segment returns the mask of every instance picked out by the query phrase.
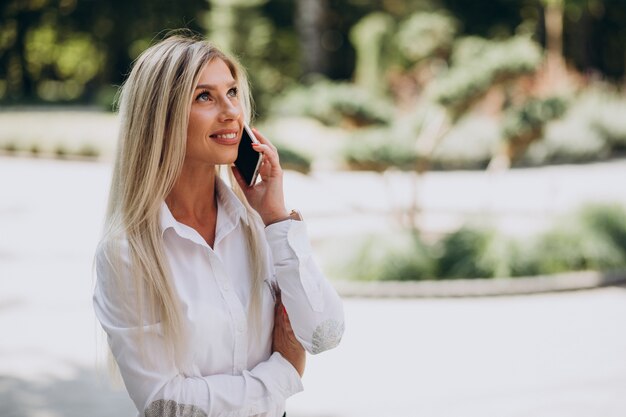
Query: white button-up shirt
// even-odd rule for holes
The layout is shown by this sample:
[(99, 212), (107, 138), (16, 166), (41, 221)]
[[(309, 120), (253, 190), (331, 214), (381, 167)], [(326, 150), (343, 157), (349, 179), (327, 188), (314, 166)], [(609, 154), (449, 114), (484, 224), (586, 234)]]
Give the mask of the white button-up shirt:
[[(129, 258), (127, 243), (121, 242), (122, 268), (114, 268), (101, 245), (96, 255), (97, 282), (94, 292), (94, 304), (96, 315), (108, 337), (108, 343), (120, 369), (126, 388), (140, 413), (146, 416), (282, 416), (287, 398), (303, 389), (299, 375), (293, 366), (277, 352), (271, 350), (274, 315), (274, 295), (270, 284), (277, 282), (296, 337), (307, 351), (315, 354), (336, 346), (340, 341), (344, 327), (343, 307), (340, 298), (324, 277), (313, 258), (304, 222), (288, 220), (265, 227), (264, 252), (268, 254), (269, 268), (262, 296), (260, 338), (248, 327), (247, 312), (251, 289), (250, 277), (252, 272), (242, 223), (247, 222), (246, 209), (225, 183), (218, 179), (216, 188), (218, 207), (215, 242), (212, 249), (194, 229), (176, 221), (164, 202), (161, 208), (161, 223), (165, 253), (169, 264), (175, 291), (180, 300), (188, 336), (186, 358), (189, 362), (189, 369), (179, 370), (164, 349), (160, 323), (143, 323), (143, 337), (139, 338), (124, 309), (120, 306), (114, 284), (118, 280), (128, 284), (127, 290), (132, 291), (131, 279), (123, 275), (128, 273)], [(158, 360), (144, 361), (145, 354)]]

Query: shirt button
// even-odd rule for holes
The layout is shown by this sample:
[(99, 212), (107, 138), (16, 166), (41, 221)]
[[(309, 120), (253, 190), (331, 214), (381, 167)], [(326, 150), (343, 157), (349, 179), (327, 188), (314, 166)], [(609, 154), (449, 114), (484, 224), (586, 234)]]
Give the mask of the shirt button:
[(243, 323), (242, 325), (241, 323), (237, 325), (237, 330), (240, 334), (241, 333), (245, 330), (244, 329)]
[(222, 288), (223, 288), (224, 291), (229, 291), (230, 287), (228, 284), (223, 284)]

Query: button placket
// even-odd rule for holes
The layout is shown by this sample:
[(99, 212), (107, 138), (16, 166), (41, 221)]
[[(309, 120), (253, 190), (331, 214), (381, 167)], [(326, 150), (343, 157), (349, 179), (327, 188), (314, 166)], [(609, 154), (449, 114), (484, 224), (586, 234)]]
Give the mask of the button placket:
[(246, 313), (235, 291), (231, 291), (232, 286), (229, 282), (228, 277), (219, 258), (214, 253), (210, 253), (214, 265), (215, 277), (219, 288), (221, 289), (222, 295), (230, 312), (231, 324), (233, 331), (233, 374), (241, 374), (246, 367), (247, 361), (247, 343), (246, 320)]

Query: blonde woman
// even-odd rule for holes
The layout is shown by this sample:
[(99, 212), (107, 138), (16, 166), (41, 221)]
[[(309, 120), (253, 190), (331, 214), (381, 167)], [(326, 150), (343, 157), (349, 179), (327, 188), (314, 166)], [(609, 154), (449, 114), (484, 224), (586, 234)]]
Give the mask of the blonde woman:
[(96, 254), (97, 279), (93, 297), (96, 315), (107, 335), (109, 346), (130, 396), (142, 416), (283, 416), (286, 398), (302, 390), (301, 378), (305, 367), (305, 351), (315, 354), (337, 346), (344, 331), (342, 302), (313, 261), (304, 223), (297, 214), (286, 209), (283, 194), (283, 175), (276, 150), (262, 134), (255, 132), (261, 143), (253, 147), (264, 156), (259, 182), (249, 188), (234, 168), (228, 182), (218, 176), (218, 166), (230, 166), (236, 158), (244, 122), (250, 121), (251, 105), (246, 75), (238, 63), (204, 40), (176, 35), (157, 43), (140, 55), (121, 90), (119, 113), (121, 128), (107, 211), (105, 231)]

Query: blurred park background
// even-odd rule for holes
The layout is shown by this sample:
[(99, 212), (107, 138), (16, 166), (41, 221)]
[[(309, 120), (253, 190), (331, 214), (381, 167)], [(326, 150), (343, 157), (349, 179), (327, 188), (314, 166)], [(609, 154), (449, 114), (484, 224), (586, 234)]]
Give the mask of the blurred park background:
[[(621, 0), (137, 0), (1, 0), (0, 9), (0, 295), (0, 322), (11, 336), (0, 339), (0, 416), (95, 415), (130, 415), (128, 400), (97, 382), (91, 362), (94, 344), (77, 339), (76, 332), (95, 328), (89, 302), (91, 256), (99, 235), (116, 139), (115, 95), (136, 56), (171, 29), (186, 28), (204, 35), (239, 58), (248, 71), (256, 104), (255, 125), (278, 145), (289, 203), (303, 211), (321, 264), (340, 289), (345, 281), (370, 288), (375, 297), (379, 283), (461, 283), (453, 296), (473, 295), (472, 284), (497, 283), (499, 289), (533, 276), (575, 280), (581, 270), (623, 278), (626, 263), (626, 2)], [(297, 416), (394, 415), (483, 416), (529, 415), (624, 416), (626, 406), (615, 394), (626, 385), (626, 368), (613, 362), (626, 343), (618, 328), (624, 289), (616, 288), (534, 298), (424, 301), (346, 300), (349, 318), (345, 350), (313, 363), (309, 378), (324, 389), (292, 403)], [(396, 369), (418, 367), (423, 379), (376, 368), (376, 379), (395, 378), (396, 406), (387, 407), (362, 390), (338, 390), (316, 368), (339, 373), (347, 354), (368, 361), (387, 345), (372, 340), (370, 325), (403, 342)], [(543, 380), (553, 397), (533, 397), (536, 380)], [(575, 390), (562, 389), (566, 378), (578, 384)], [(453, 369), (428, 360), (440, 355)], [(347, 366), (353, 379), (362, 369), (355, 364)], [(512, 386), (527, 397), (514, 397), (506, 390)], [(553, 329), (565, 329), (562, 340), (552, 334)], [(582, 386), (600, 394), (579, 395)], [(445, 376), (461, 381), (446, 387)], [(413, 399), (412, 386), (425, 395)], [(46, 343), (33, 334), (43, 330)], [(593, 319), (579, 309), (597, 312)], [(385, 317), (398, 323), (388, 329)]]
[[(172, 29), (184, 27), (205, 35), (240, 58), (249, 71), (256, 104), (257, 124), (278, 144), (285, 167), (306, 174), (321, 172), (371, 172), (387, 185), (370, 199), (398, 200), (383, 208), (395, 220), (380, 230), (364, 230), (350, 255), (343, 252), (339, 263), (328, 260), (330, 274), (344, 278), (400, 280), (534, 275), (574, 270), (618, 268), (625, 266), (626, 229), (622, 207), (612, 204), (575, 207), (529, 211), (526, 220), (507, 226), (491, 221), (501, 208), (461, 207), (427, 212), (421, 180), (431, 171), (471, 170), (486, 173), (493, 182), (506, 170), (560, 164), (586, 164), (623, 158), (626, 150), (626, 98), (623, 91), (626, 60), (626, 4), (619, 0), (512, 0), (469, 2), (454, 0), (300, 0), (220, 0), (148, 1), (6, 0), (0, 10), (0, 147), (5, 154), (111, 160), (115, 144), (114, 96), (138, 53)], [(399, 190), (393, 190), (394, 173), (405, 179)], [(491, 200), (507, 200), (493, 188)], [(562, 242), (578, 242), (562, 251)], [(320, 250), (336, 254), (332, 246)], [(361, 207), (363, 212), (381, 207)]]

